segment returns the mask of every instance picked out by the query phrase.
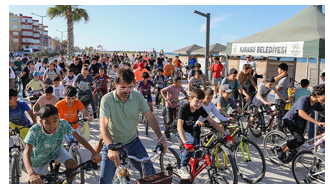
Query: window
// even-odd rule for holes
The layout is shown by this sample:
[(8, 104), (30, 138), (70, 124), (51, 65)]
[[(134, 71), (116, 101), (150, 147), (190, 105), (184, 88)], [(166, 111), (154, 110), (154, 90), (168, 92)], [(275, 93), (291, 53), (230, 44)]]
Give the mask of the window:
[(13, 32), (14, 37), (15, 36), (18, 36), (19, 35), (18, 32)]
[(14, 37), (13, 42), (19, 42), (19, 39), (15, 38)]
[(18, 21), (17, 18), (13, 18), (12, 20), (13, 22), (17, 22)]
[(13, 28), (16, 29), (19, 27), (17, 25), (13, 25)]

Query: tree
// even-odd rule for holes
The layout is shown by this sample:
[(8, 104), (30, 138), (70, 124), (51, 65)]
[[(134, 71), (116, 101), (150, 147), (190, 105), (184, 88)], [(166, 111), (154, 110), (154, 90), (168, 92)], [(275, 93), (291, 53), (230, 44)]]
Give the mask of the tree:
[(99, 51), (103, 52), (103, 46), (102, 45), (98, 45), (97, 47), (99, 50)]
[(92, 53), (94, 49), (91, 45), (88, 49), (89, 54), (91, 51)]
[(67, 43), (67, 53), (69, 57), (73, 56), (74, 54), (74, 36), (73, 32), (74, 28), (74, 22), (78, 22), (82, 20), (84, 20), (86, 24), (89, 20), (89, 16), (86, 10), (84, 9), (78, 8), (78, 5), (56, 5), (53, 7), (49, 7), (47, 11), (47, 15), (49, 16), (51, 20), (55, 18), (56, 17), (63, 17), (66, 19), (67, 23), (67, 34), (68, 38)]

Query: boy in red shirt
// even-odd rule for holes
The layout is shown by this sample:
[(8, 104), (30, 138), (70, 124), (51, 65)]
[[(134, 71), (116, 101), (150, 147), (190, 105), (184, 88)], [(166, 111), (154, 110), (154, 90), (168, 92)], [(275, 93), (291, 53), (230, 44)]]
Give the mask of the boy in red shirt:
[[(105, 74), (104, 68), (99, 68), (99, 74), (95, 76), (94, 75), (94, 79), (98, 82), (101, 82), (102, 96), (106, 94), (108, 92), (107, 87), (107, 83), (110, 79), (109, 76)], [(93, 95), (95, 99), (95, 94), (97, 89), (96, 87), (95, 90), (94, 89), (93, 94)]]
[[(213, 71), (213, 79), (214, 91), (217, 92), (218, 92), (217, 89), (219, 83), (219, 87), (220, 89), (221, 80), (222, 82), (222, 77), (221, 72), (224, 73), (223, 68), (224, 68), (222, 64), (219, 61), (219, 57), (215, 57), (214, 59), (215, 63), (209, 68), (212, 73)], [(214, 97), (216, 99), (217, 97), (217, 93)]]

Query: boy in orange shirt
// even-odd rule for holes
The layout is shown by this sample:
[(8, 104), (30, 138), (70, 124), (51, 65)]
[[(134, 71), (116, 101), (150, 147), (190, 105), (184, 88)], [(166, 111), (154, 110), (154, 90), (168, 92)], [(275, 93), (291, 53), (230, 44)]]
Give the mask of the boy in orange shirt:
[[(93, 120), (93, 118), (89, 113), (81, 102), (80, 100), (76, 99), (77, 90), (74, 87), (70, 86), (66, 86), (63, 93), (64, 99), (62, 100), (57, 102), (55, 106), (57, 108), (59, 115), (61, 119), (65, 119), (68, 122), (74, 122), (78, 121), (78, 111), (81, 111), (89, 122)], [(74, 123), (76, 124), (72, 124), (72, 128), (79, 134), (79, 123)], [(60, 164), (56, 162), (55, 165), (55, 173), (60, 168)], [(63, 136), (63, 141), (65, 141), (65, 139)]]
[(175, 67), (172, 63), (172, 58), (170, 58), (166, 61), (169, 63), (165, 65), (164, 70), (164, 74), (167, 78), (168, 77), (175, 71)]
[(145, 72), (149, 73), (147, 69), (144, 68), (144, 66), (143, 62), (140, 62), (137, 70), (134, 71), (136, 85), (138, 85), (138, 84), (142, 79), (143, 81), (142, 74)]

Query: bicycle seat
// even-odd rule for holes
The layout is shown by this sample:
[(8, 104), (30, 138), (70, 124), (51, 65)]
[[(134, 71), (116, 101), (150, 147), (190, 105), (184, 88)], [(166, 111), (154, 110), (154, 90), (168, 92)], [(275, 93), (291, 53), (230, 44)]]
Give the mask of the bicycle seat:
[(171, 133), (175, 130), (177, 129), (172, 126), (168, 128), (167, 127), (164, 133), (166, 134), (170, 134)]

